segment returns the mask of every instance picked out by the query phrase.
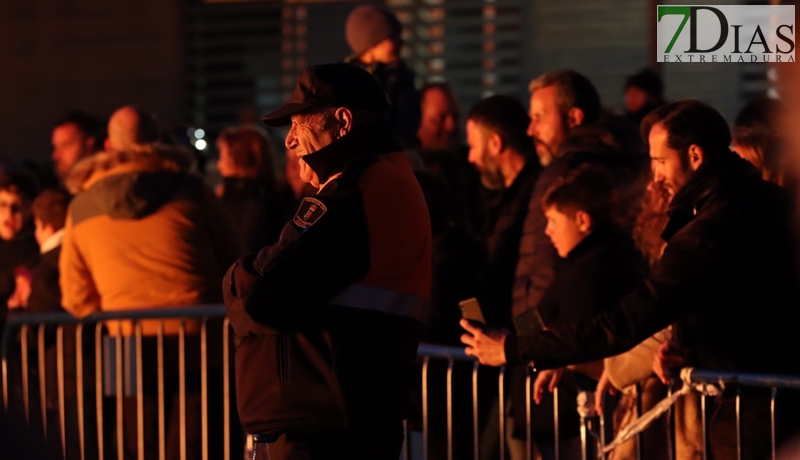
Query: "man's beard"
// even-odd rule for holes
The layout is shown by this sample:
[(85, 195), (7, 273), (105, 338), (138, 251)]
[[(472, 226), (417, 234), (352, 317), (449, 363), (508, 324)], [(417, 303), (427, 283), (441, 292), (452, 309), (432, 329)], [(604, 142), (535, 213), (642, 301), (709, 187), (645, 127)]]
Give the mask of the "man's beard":
[(484, 152), (483, 159), (483, 167), (479, 168), (479, 170), (481, 181), (484, 187), (490, 190), (502, 190), (505, 186), (505, 181), (500, 170), (490, 157)]

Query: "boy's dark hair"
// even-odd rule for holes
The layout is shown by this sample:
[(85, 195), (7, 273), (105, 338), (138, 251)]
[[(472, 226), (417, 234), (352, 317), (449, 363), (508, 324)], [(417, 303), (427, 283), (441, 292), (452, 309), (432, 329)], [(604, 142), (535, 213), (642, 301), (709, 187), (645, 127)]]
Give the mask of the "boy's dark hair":
[(684, 164), (688, 164), (688, 150), (691, 145), (696, 145), (702, 149), (706, 160), (712, 160), (722, 153), (730, 151), (731, 137), (731, 131), (724, 117), (716, 110), (710, 106), (697, 100), (687, 99), (663, 105), (649, 113), (643, 120), (641, 124), (641, 134), (644, 141), (648, 142), (650, 132), (655, 124), (661, 123), (668, 132), (667, 143), (670, 148), (677, 150)]
[(34, 218), (39, 220), (45, 225), (51, 225), (55, 231), (62, 229), (65, 224), (67, 213), (67, 208), (72, 197), (66, 190), (59, 188), (45, 190), (33, 201), (32, 210)]
[(34, 200), (37, 195), (37, 189), (35, 180), (24, 172), (16, 168), (8, 167), (2, 167), (0, 170), (0, 191), (5, 191), (20, 195), (25, 201), (30, 202)]
[(518, 100), (512, 97), (504, 95), (495, 95), (481, 100), (472, 106), (466, 118), (498, 134), (504, 143), (526, 157), (531, 156), (534, 149), (534, 144), (532, 140), (527, 134), (527, 130), (530, 120), (526, 110)]
[(543, 198), (541, 204), (544, 211), (554, 206), (559, 212), (572, 216), (578, 211), (586, 212), (591, 218), (593, 227), (612, 223), (612, 208), (615, 197), (613, 181), (612, 177), (604, 167), (594, 164), (583, 164), (560, 178), (548, 189)]

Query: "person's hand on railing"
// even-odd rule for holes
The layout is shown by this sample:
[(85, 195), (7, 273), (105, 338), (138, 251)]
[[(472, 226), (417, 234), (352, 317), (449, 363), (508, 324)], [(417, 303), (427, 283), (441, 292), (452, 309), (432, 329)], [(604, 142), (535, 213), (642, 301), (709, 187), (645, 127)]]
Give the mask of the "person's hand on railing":
[(510, 335), (510, 331), (503, 329), (496, 329), (482, 328), (472, 325), (468, 320), (462, 319), (459, 324), (469, 333), (461, 335), (461, 341), (466, 345), (465, 354), (477, 358), (480, 363), (484, 365), (499, 367), (505, 365), (507, 361), (505, 354), (505, 341), (507, 336)]
[(608, 373), (604, 371), (601, 376), (598, 382), (595, 393), (595, 398), (594, 403), (597, 414), (602, 415), (603, 413), (603, 406), (602, 406), (604, 397), (607, 392), (612, 395), (615, 395), (617, 393), (618, 389), (614, 387), (609, 378)]
[(563, 368), (557, 368), (559, 369), (543, 370), (539, 372), (533, 386), (533, 399), (537, 405), (541, 402), (545, 387), (552, 393), (555, 389), (560, 381), (565, 369)]
[(660, 345), (658, 350), (655, 355), (653, 365), (653, 369), (655, 373), (659, 378), (663, 384), (668, 385), (673, 378), (678, 375), (675, 373), (686, 364), (685, 357), (667, 341)]

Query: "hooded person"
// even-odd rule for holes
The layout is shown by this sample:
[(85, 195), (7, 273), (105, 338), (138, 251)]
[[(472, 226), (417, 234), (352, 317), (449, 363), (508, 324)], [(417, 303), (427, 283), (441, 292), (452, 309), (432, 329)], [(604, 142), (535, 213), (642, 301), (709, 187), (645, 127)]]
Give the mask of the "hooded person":
[(352, 10), (347, 19), (345, 30), (346, 40), (352, 52), (344, 61), (366, 70), (377, 79), (388, 96), (391, 103), (391, 118), (396, 137), (403, 148), (418, 147), (417, 131), (421, 120), (420, 94), (415, 85), (415, 73), (400, 57), (402, 45), (402, 26), (397, 17), (388, 9), (371, 5), (362, 5)]
[(409, 381), (431, 293), (432, 231), (424, 195), (405, 155), (395, 142), (389, 119), (390, 104), (378, 81), (363, 69), (343, 63), (307, 67), (300, 77), (288, 102), (262, 119), (266, 124), (276, 126), (291, 124), (285, 146), (299, 157), (300, 177), (318, 189), (316, 196), (304, 198), (291, 220), (283, 227), (279, 241), (235, 262), (224, 277), (223, 290), (228, 316), (239, 342), (235, 355), (238, 412), (246, 431), (256, 436), (255, 458), (332, 458), (396, 460), (401, 452)]

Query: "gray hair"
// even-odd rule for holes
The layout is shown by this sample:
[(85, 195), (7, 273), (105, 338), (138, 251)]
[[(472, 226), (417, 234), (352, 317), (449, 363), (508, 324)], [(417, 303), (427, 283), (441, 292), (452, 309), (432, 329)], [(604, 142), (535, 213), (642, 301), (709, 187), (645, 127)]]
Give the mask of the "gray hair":
[(592, 122), (599, 118), (601, 111), (600, 99), (596, 89), (589, 79), (574, 70), (564, 70), (544, 74), (532, 80), (528, 88), (531, 94), (540, 89), (547, 87), (555, 86), (558, 90), (557, 103), (560, 112), (564, 117), (573, 106), (582, 110), (584, 115), (584, 122)]

